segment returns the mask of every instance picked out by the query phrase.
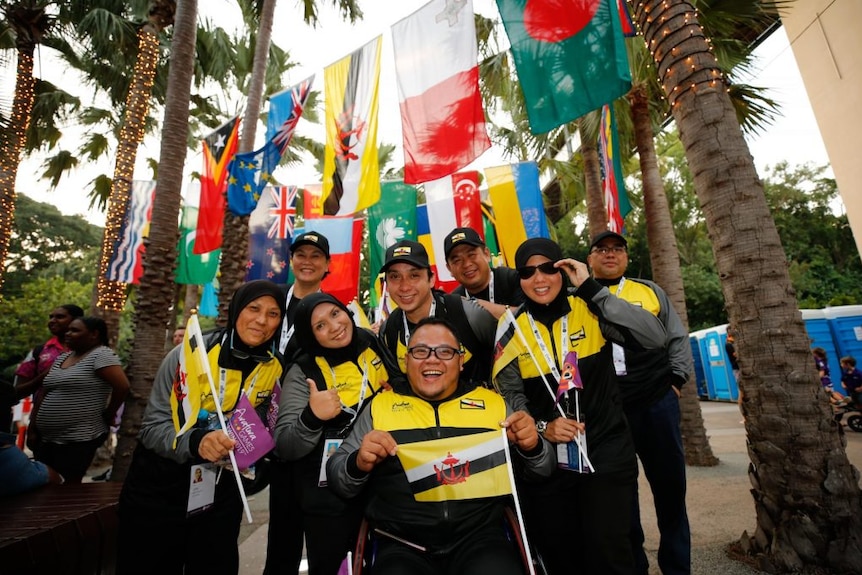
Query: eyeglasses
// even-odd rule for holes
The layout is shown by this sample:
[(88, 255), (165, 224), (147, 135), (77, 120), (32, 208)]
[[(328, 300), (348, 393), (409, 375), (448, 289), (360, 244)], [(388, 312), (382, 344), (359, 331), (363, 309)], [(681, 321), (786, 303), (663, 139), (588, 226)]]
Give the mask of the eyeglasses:
[(516, 268), (520, 279), (525, 280), (531, 278), (537, 270), (546, 275), (552, 275), (560, 272), (555, 266), (555, 261), (549, 261), (536, 266), (527, 266)]
[(444, 346), (430, 347), (428, 346), (420, 345), (408, 349), (407, 352), (412, 358), (419, 360), (424, 360), (429, 358), (432, 353), (440, 360), (447, 361), (452, 359), (461, 353), (459, 349), (454, 348), (450, 346)]
[(610, 253), (619, 254), (625, 253), (627, 250), (626, 246), (617, 245), (613, 246), (604, 246), (593, 248), (590, 253), (597, 253), (601, 255), (606, 255)]

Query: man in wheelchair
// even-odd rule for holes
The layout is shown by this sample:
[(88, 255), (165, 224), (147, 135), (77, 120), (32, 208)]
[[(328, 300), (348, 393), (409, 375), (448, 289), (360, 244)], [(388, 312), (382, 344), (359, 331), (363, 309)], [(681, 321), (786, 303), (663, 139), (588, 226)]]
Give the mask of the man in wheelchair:
[(442, 319), (428, 318), (419, 323), (410, 338), (406, 361), (408, 386), (377, 394), (357, 419), (352, 431), (326, 465), (329, 486), (343, 497), (355, 497), (365, 490), (368, 500), (366, 515), (378, 541), (373, 570), (375, 575), (407, 574), (519, 575), (524, 572), (521, 558), (505, 533), (503, 515), (510, 491), (501, 427), (505, 428), (516, 473), (526, 480), (540, 480), (549, 476), (557, 463), (552, 445), (538, 435), (533, 417), (523, 411), (512, 413), (501, 396), (490, 390), (459, 380), (464, 353), (452, 323)]

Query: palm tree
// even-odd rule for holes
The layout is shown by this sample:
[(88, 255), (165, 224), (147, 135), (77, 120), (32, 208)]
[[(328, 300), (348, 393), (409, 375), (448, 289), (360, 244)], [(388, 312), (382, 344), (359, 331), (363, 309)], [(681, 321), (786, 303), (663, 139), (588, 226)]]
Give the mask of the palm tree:
[[(0, 133), (0, 262), (5, 262), (8, 252), (13, 227), (16, 195), (15, 185), (20, 157), (31, 116), (34, 98), (35, 79), (33, 75), (33, 56), (37, 45), (52, 26), (54, 19), (45, 12), (45, 3), (32, 0), (13, 3), (4, 3), (5, 18), (14, 32), (17, 52), (17, 67), (16, 84), (10, 125)], [(4, 279), (4, 268), (0, 265), (0, 290)]]
[(191, 86), (195, 62), (197, 0), (178, 0), (176, 7), (172, 39), (167, 98), (163, 123), (156, 196), (154, 200), (150, 230), (144, 261), (144, 272), (135, 300), (134, 338), (129, 369), (131, 389), (121, 427), (112, 476), (113, 481), (124, 481), (142, 418), (157, 370), (164, 356), (165, 329), (168, 324), (174, 297), (173, 271), (176, 263), (178, 234), (177, 219), (181, 202), (181, 187), (187, 148)]
[(694, 7), (686, 0), (642, 0), (635, 3), (635, 16), (653, 59), (679, 131), (708, 228), (730, 320), (738, 330), (737, 345), (742, 373), (743, 406), (752, 463), (750, 473), (758, 523), (754, 538), (743, 535), (743, 547), (757, 555), (759, 568), (772, 572), (798, 572), (811, 567), (824, 567), (841, 572), (862, 572), (862, 544), (858, 535), (862, 526), (862, 495), (811, 363), (808, 338), (799, 313), (785, 263), (784, 252), (732, 104)]

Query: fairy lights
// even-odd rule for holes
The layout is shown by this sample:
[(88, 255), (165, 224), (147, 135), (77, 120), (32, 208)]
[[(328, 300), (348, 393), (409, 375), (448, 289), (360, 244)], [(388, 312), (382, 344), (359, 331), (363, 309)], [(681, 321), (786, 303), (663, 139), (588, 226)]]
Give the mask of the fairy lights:
[(125, 105), (125, 114), (120, 133), (111, 192), (102, 246), (97, 288), (97, 307), (116, 312), (122, 311), (126, 298), (126, 283), (106, 279), (106, 274), (112, 253), (122, 225), (125, 209), (129, 199), (137, 150), (143, 139), (159, 54), (159, 41), (157, 35), (149, 30), (150, 26), (143, 26), (138, 33), (138, 53), (130, 86)]

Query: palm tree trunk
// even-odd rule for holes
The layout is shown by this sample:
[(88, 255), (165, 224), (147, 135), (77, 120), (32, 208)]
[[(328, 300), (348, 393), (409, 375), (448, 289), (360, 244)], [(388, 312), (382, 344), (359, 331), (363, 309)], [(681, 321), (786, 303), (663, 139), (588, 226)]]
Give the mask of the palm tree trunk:
[(786, 266), (785, 255), (750, 154), (714, 58), (692, 5), (687, 0), (645, 0), (635, 3), (636, 19), (652, 55), (679, 131), (711, 240), (730, 320), (739, 331), (737, 341), (751, 466), (750, 475), (758, 523), (753, 537), (743, 534), (743, 547), (757, 556), (758, 568), (771, 572), (796, 572), (816, 567), (842, 572), (862, 572), (862, 498), (855, 469), (851, 466), (811, 360), (809, 342), (796, 302)]
[(134, 336), (129, 373), (131, 389), (121, 427), (112, 476), (113, 481), (124, 481), (155, 376), (164, 356), (165, 331), (170, 321), (171, 305), (175, 294), (173, 277), (177, 256), (178, 218), (181, 202), (181, 187), (187, 147), (190, 87), (194, 69), (196, 31), (197, 0), (178, 0), (171, 49), (171, 56), (165, 112), (163, 123), (156, 196), (154, 200), (151, 225), (144, 258), (144, 274), (136, 294)]
[(118, 141), (113, 179), (100, 255), (100, 262), (95, 289), (95, 314), (103, 317), (108, 325), (111, 344), (115, 347), (118, 336), (119, 319), (126, 300), (127, 284), (107, 279), (106, 275), (129, 200), (137, 150), (143, 138), (159, 53), (160, 19), (151, 18), (138, 32), (138, 51), (133, 75), (125, 105), (125, 113)]
[(603, 197), (601, 179), (601, 164), (596, 143), (597, 138), (595, 134), (588, 134), (585, 129), (583, 121), (579, 121), (578, 125), (581, 142), (580, 149), (584, 164), (585, 192), (590, 238), (608, 229), (608, 220)]
[[(658, 160), (654, 144), (654, 134), (649, 112), (647, 91), (643, 83), (634, 87), (629, 95), (637, 149), (642, 176), (644, 205), (647, 227), (647, 237), (653, 278), (665, 291), (686, 329), (689, 325), (678, 249), (669, 207), (659, 169)], [(687, 385), (683, 387), (680, 399), (682, 434), (687, 465), (712, 466), (719, 464), (713, 453), (705, 429), (696, 387), (690, 377)]]
[[(220, 269), (219, 312), (219, 323), (226, 322), (228, 305), (234, 293), (244, 280), (247, 270), (245, 263), (248, 258), (248, 216), (237, 217), (226, 208), (223, 231), (223, 244)], [(254, 57), (252, 74), (247, 97), (247, 108), (243, 122), (243, 130), (238, 147), (238, 153), (245, 153), (253, 150), (264, 85), (276, 0), (264, 0)]]

